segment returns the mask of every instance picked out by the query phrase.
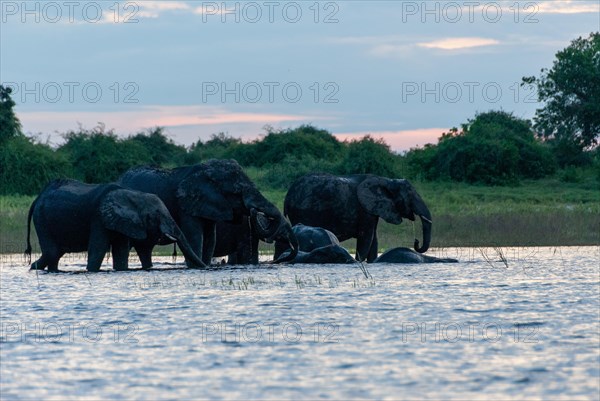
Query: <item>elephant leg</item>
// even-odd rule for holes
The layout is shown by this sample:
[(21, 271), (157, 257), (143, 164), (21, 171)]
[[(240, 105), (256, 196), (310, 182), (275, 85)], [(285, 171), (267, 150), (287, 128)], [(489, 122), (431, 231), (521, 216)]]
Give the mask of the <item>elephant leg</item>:
[(375, 231), (374, 229), (369, 229), (359, 234), (357, 238), (356, 253), (356, 259), (361, 262), (367, 259), (370, 254)]
[(286, 250), (290, 248), (289, 244), (283, 241), (279, 240), (275, 241), (275, 247), (274, 260), (277, 260)]
[(47, 232), (41, 227), (38, 236), (42, 253), (39, 259), (32, 263), (30, 269), (35, 270), (42, 270), (48, 267), (48, 271), (58, 271), (58, 262), (64, 253), (59, 250), (59, 247)]
[(93, 224), (91, 229), (88, 247), (88, 253), (87, 270), (93, 272), (98, 272), (104, 258), (110, 247), (110, 242), (108, 237), (108, 233), (99, 223)]
[(237, 265), (238, 263), (238, 252), (235, 252), (228, 255), (227, 256), (227, 264), (230, 265)]
[(41, 257), (39, 259), (32, 263), (30, 269), (33, 270), (44, 270), (47, 266), (49, 272), (51, 271), (55, 272), (58, 271), (58, 263), (61, 256), (58, 252), (49, 252), (47, 251), (42, 253)]
[(232, 265), (249, 264), (259, 265), (258, 256), (258, 239), (253, 238), (248, 241), (244, 241), (243, 243), (239, 243), (235, 253), (228, 255), (228, 264)]
[(210, 221), (204, 221), (203, 226), (204, 236), (202, 254), (202, 260), (208, 267), (211, 263), (212, 257), (213, 256), (216, 244), (216, 222)]
[(244, 255), (244, 257), (247, 257), (248, 262), (254, 265), (258, 265), (259, 263), (259, 254), (258, 250), (259, 240), (253, 236), (251, 242), (251, 244), (250, 255)]
[(142, 269), (148, 269), (152, 268), (153, 265), (152, 260), (152, 247), (141, 246), (139, 245), (134, 247), (142, 265)]
[(373, 236), (373, 239), (371, 243), (371, 246), (368, 253), (367, 258), (367, 263), (371, 263), (377, 258), (378, 254), (378, 240), (376, 232), (375, 232)]
[(129, 241), (126, 237), (122, 237), (112, 241), (113, 270), (120, 271), (128, 270), (129, 245)]
[[(180, 228), (187, 240), (191, 248), (197, 255), (202, 261), (205, 261), (203, 251), (204, 233), (203, 224), (200, 219), (194, 217), (188, 216), (190, 217), (183, 217), (181, 220)], [(188, 267), (193, 267), (188, 261), (186, 257), (186, 263)], [(209, 262), (207, 265), (211, 264), (209, 258)]]
[(58, 266), (59, 261), (63, 254), (60, 254), (58, 257), (54, 258), (49, 262), (48, 267), (48, 272), (57, 272), (59, 271)]

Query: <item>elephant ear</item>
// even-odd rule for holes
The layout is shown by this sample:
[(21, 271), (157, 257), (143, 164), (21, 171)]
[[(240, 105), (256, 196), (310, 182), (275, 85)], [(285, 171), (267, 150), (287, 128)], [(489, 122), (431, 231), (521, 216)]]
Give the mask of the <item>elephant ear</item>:
[(179, 204), (183, 211), (192, 216), (203, 218), (214, 221), (230, 221), (234, 218), (232, 205), (230, 203), (222, 193), (218, 185), (201, 171), (199, 171), (181, 181), (178, 187), (176, 194)]
[(106, 195), (100, 206), (99, 210), (102, 222), (107, 229), (118, 232), (132, 239), (141, 240), (145, 239), (147, 236), (145, 224), (140, 213), (140, 206), (137, 201), (135, 192), (127, 190), (115, 190)]
[(213, 182), (217, 184), (223, 193), (234, 194), (241, 196), (244, 189), (250, 181), (239, 164), (235, 160), (215, 159), (211, 159), (201, 164), (202, 172), (203, 175)]
[(370, 214), (378, 216), (382, 218), (386, 221), (392, 224), (400, 224), (402, 220), (400, 213), (396, 208), (393, 199), (393, 195), (388, 188), (388, 181), (380, 177), (370, 177), (357, 186), (357, 197), (362, 207)]

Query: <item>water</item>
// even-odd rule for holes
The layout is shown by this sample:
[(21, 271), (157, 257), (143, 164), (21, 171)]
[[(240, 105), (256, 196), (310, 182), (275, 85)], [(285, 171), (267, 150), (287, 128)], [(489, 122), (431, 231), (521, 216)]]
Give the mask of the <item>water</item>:
[[(29, 272), (19, 256), (3, 256), (0, 272), (0, 386), (2, 399), (316, 399), (598, 399), (600, 375), (600, 247), (578, 248), (502, 248), (502, 256), (494, 249), (445, 249), (432, 255), (459, 258), (460, 264), (402, 265), (369, 265), (370, 278), (354, 266), (302, 266), (225, 269), (205, 272), (173, 268), (168, 257), (157, 265), (162, 270), (87, 274), (50, 274)], [(85, 262), (77, 256), (60, 265), (67, 271), (82, 271)]]

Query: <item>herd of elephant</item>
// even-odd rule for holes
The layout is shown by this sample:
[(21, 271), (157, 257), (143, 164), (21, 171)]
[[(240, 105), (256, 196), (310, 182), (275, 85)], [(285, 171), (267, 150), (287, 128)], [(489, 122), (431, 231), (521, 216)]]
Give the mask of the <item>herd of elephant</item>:
[[(431, 215), (424, 201), (408, 181), (369, 175), (336, 176), (327, 174), (309, 174), (295, 180), (286, 195), (283, 214), (262, 195), (235, 160), (210, 160), (197, 165), (168, 169), (141, 167), (128, 170), (114, 183), (93, 185), (65, 179), (51, 181), (33, 202), (28, 213), (26, 255), (31, 255), (30, 231), (33, 218), (41, 250), (41, 257), (31, 264), (31, 268), (57, 272), (60, 257), (69, 252), (87, 252), (87, 271), (98, 271), (107, 252), (111, 250), (114, 270), (128, 270), (129, 249), (134, 248), (144, 270), (152, 267), (153, 246), (177, 243), (189, 268), (207, 268), (214, 257), (228, 256), (228, 264), (259, 264), (258, 241), (275, 242), (275, 254), (272, 263), (354, 263), (358, 261), (404, 263), (455, 262), (455, 259), (440, 259), (424, 255), (430, 245), (432, 224)], [(377, 225), (380, 218), (397, 225), (405, 218), (413, 221), (420, 216), (423, 229), (423, 244), (415, 239), (414, 251), (408, 248), (395, 248), (378, 257)], [(356, 237), (356, 258), (352, 257), (338, 242)]]

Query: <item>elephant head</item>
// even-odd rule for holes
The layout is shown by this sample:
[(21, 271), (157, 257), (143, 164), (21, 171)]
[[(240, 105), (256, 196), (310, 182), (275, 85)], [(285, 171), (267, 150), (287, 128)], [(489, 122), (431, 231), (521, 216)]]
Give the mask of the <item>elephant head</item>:
[(358, 199), (362, 207), (370, 214), (380, 217), (386, 221), (393, 224), (400, 224), (403, 217), (413, 221), (415, 220), (415, 215), (421, 218), (423, 237), (423, 245), (419, 247), (419, 240), (415, 239), (414, 247), (417, 252), (422, 253), (426, 252), (430, 246), (432, 222), (431, 215), (425, 203), (415, 189), (407, 180), (401, 179), (391, 179), (373, 176), (366, 179), (358, 185), (357, 192)]
[(287, 242), (290, 248), (290, 253), (288, 257), (282, 258), (277, 262), (286, 262), (295, 258), (299, 248), (298, 240), (287, 220), (278, 212), (279, 216), (275, 214), (268, 215), (261, 211), (260, 212), (253, 208), (251, 210), (251, 223), (260, 239), (268, 243), (272, 243), (275, 241), (280, 241)]
[(101, 220), (107, 229), (118, 232), (132, 239), (141, 241), (145, 240), (161, 244), (177, 242), (185, 257), (193, 263), (194, 267), (207, 267), (194, 252), (184, 235), (171, 216), (163, 202), (156, 195), (125, 189), (118, 189), (107, 194), (100, 205), (100, 214)]
[(250, 216), (252, 224), (256, 229), (260, 239), (270, 242), (281, 240), (288, 242), (292, 250), (291, 260), (295, 257), (298, 249), (298, 242), (289, 223), (277, 208), (262, 195), (235, 160), (210, 160), (195, 167), (192, 173), (182, 180), (178, 187), (176, 195), (181, 208), (190, 215), (213, 221), (223, 221), (237, 223), (242, 221), (243, 216)]

